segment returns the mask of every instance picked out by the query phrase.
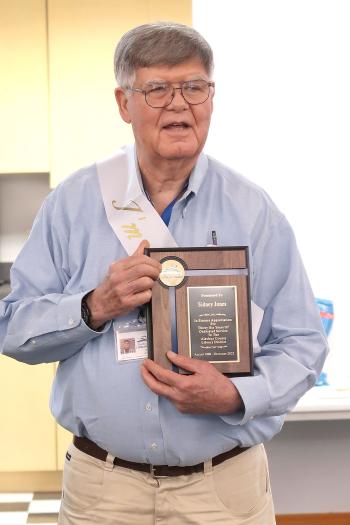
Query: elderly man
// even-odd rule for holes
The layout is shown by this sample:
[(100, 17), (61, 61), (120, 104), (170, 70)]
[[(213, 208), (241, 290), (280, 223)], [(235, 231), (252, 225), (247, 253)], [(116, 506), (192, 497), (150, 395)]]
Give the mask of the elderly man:
[[(116, 99), (122, 119), (132, 125), (136, 145), (121, 150), (112, 158), (76, 172), (47, 197), (37, 217), (27, 243), (12, 268), (12, 292), (1, 305), (3, 353), (24, 362), (34, 363), (60, 361), (52, 391), (51, 408), (56, 420), (76, 436), (66, 455), (60, 523), (65, 525), (92, 524), (169, 524), (241, 524), (272, 525), (275, 521), (263, 442), (272, 438), (282, 427), (284, 415), (314, 383), (326, 355), (326, 345), (318, 313), (289, 224), (263, 191), (218, 162), (202, 153), (211, 120), (214, 92), (212, 52), (207, 42), (192, 28), (172, 23), (155, 23), (134, 28), (123, 36), (115, 52)], [(254, 357), (254, 376), (227, 378), (209, 363), (168, 352), (167, 358), (174, 364), (193, 373), (183, 376), (145, 358), (143, 305), (149, 301), (160, 270), (159, 263), (143, 254), (145, 246), (207, 246), (214, 231), (219, 245), (249, 246), (252, 298), (262, 317), (258, 338), (260, 348)], [(135, 210), (144, 213), (139, 222), (124, 223), (118, 216), (124, 212), (133, 217)], [(140, 242), (138, 223), (150, 221), (149, 235)], [(122, 352), (122, 340), (135, 339), (135, 353)]]

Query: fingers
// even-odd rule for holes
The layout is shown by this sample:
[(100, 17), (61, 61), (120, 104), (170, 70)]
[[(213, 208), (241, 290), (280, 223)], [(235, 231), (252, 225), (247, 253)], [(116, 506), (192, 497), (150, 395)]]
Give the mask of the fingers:
[(170, 350), (167, 354), (168, 359), (175, 365), (190, 372), (196, 373), (203, 372), (203, 367), (206, 367), (206, 362), (200, 360), (177, 354), (171, 351)]
[(238, 391), (232, 382), (222, 374), (210, 363), (177, 355), (168, 351), (167, 356), (173, 363), (194, 373), (190, 375), (181, 375), (165, 369), (147, 358), (141, 368), (142, 377), (147, 386), (155, 393), (172, 401), (178, 410), (183, 413), (209, 413), (224, 414), (233, 413), (243, 408), (243, 401)]
[(156, 260), (144, 255), (144, 249), (150, 246), (148, 240), (142, 240), (133, 255), (121, 260), (115, 262), (110, 265), (108, 274), (104, 280), (94, 291), (91, 295), (89, 306), (91, 313), (91, 317), (94, 323), (102, 323), (119, 316), (125, 314), (139, 306), (149, 302), (151, 298), (152, 290), (161, 270), (161, 264)]
[(116, 295), (127, 298), (127, 296), (140, 293), (146, 290), (151, 290), (161, 271), (161, 264), (157, 261), (143, 254), (143, 249), (149, 245), (148, 241), (142, 241), (133, 255), (124, 259), (111, 264), (109, 270), (108, 279), (110, 288), (114, 289)]
[[(123, 309), (125, 308), (129, 309), (143, 304), (151, 299), (151, 292), (159, 273), (157, 269), (144, 265), (139, 265), (138, 267), (134, 267), (127, 271), (118, 271), (118, 268), (114, 268), (113, 272), (109, 276), (107, 286), (108, 286), (111, 298), (117, 299)], [(138, 302), (144, 298), (140, 294), (147, 293), (146, 301)]]
[(166, 369), (162, 367), (150, 359), (146, 359), (143, 363), (143, 368), (147, 370), (158, 381), (169, 386), (174, 387), (179, 387), (184, 378), (178, 374), (172, 371)]
[(145, 248), (149, 248), (150, 246), (150, 245), (148, 240), (142, 240), (139, 245), (135, 251), (132, 255), (132, 256), (139, 255), (143, 255), (144, 253)]
[(113, 310), (113, 317), (117, 317), (131, 311), (140, 306), (146, 304), (151, 300), (152, 294), (151, 290), (145, 290), (138, 293), (131, 294), (127, 295), (123, 295), (112, 297), (111, 302), (118, 305), (118, 310)]
[(174, 394), (173, 392), (173, 388), (167, 384), (161, 382), (155, 377), (144, 363), (141, 367), (141, 374), (144, 381), (147, 386), (155, 393), (161, 396), (167, 397), (168, 399), (172, 399)]
[(157, 279), (161, 270), (161, 264), (156, 260), (148, 256), (144, 255), (144, 249), (149, 247), (149, 242), (144, 239), (139, 245), (134, 254), (124, 259), (112, 263), (109, 268), (109, 275), (119, 274), (124, 271), (129, 272), (126, 276), (129, 280), (136, 279), (137, 277), (146, 275), (155, 280)]
[(146, 265), (141, 264), (123, 271), (120, 267), (115, 267), (109, 272), (108, 279), (111, 287), (114, 287), (124, 291), (128, 289), (130, 293), (137, 292), (144, 288), (152, 288), (155, 282), (158, 278), (159, 273), (157, 269)]
[(184, 413), (189, 412), (200, 412), (203, 410), (193, 406), (192, 386), (193, 376), (183, 376), (168, 370), (166, 370), (152, 361), (148, 359), (144, 361), (141, 367), (141, 374), (145, 383), (155, 394), (165, 397), (174, 403), (174, 404), (179, 411)]
[(109, 273), (112, 274), (116, 272), (125, 271), (131, 270), (131, 269), (140, 267), (142, 265), (143, 269), (148, 268), (152, 268), (156, 270), (158, 275), (161, 270), (161, 264), (157, 261), (145, 255), (135, 254), (134, 255), (118, 261), (112, 263), (109, 268)]
[(126, 283), (124, 286), (125, 293), (128, 295), (132, 295), (137, 294), (144, 291), (152, 289), (155, 283), (155, 280), (151, 278), (147, 277), (141, 277), (137, 279)]

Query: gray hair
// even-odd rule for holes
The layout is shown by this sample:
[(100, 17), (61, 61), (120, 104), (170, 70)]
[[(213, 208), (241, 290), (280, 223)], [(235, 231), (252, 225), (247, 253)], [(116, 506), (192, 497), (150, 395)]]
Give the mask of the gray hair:
[(123, 35), (116, 48), (114, 56), (114, 70), (116, 79), (119, 86), (124, 88), (131, 87), (134, 81), (136, 69), (156, 65), (176, 65), (195, 58), (199, 58), (210, 77), (213, 70), (213, 55), (212, 50), (207, 41), (193, 28), (185, 25), (172, 22), (156, 22), (135, 27)]

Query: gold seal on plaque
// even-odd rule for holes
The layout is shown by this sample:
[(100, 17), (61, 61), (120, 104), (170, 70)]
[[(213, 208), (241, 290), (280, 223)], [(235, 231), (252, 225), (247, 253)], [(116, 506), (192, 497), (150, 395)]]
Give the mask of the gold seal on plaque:
[(170, 287), (173, 286), (177, 286), (181, 284), (185, 277), (185, 268), (181, 262), (177, 259), (171, 258), (162, 261), (162, 270), (159, 276), (159, 280), (166, 286)]

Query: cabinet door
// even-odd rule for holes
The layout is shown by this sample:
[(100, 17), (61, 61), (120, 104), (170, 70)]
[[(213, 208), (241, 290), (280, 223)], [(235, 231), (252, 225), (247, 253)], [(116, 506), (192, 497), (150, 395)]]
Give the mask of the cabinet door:
[(0, 69), (1, 73), (0, 92), (0, 173), (12, 173), (49, 172), (48, 114), (48, 83), (47, 60), (46, 5), (45, 0), (3, 0), (0, 4)]
[(0, 471), (6, 472), (11, 471), (44, 471), (56, 469), (56, 424), (49, 411), (49, 400), (50, 390), (53, 378), (54, 364), (47, 364), (31, 366), (21, 363), (4, 356), (0, 356), (0, 380), (1, 404), (1, 424)]
[(134, 0), (128, 3), (123, 0), (103, 0), (103, 2), (80, 0), (48, 0), (48, 25), (50, 68), (50, 128), (52, 164), (51, 169), (51, 185), (54, 186), (76, 169), (110, 155), (119, 147), (133, 141), (131, 128), (120, 119), (114, 96), (115, 82), (113, 70), (113, 58), (115, 47), (121, 35), (134, 26), (156, 20), (174, 20), (184, 23), (191, 23), (191, 0), (178, 0), (171, 2), (156, 0)]

